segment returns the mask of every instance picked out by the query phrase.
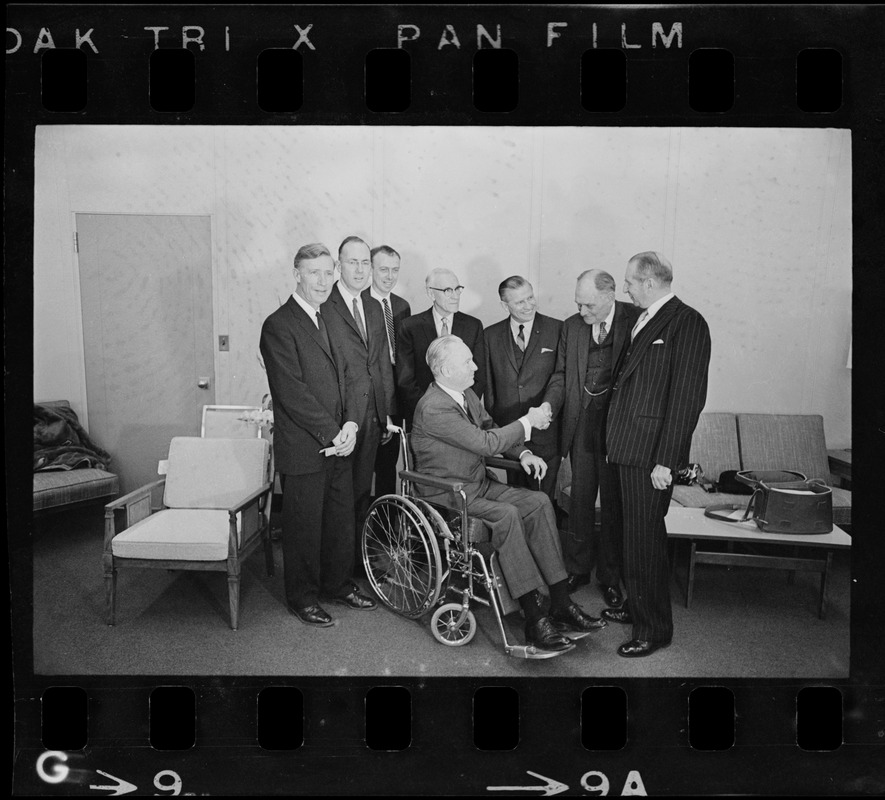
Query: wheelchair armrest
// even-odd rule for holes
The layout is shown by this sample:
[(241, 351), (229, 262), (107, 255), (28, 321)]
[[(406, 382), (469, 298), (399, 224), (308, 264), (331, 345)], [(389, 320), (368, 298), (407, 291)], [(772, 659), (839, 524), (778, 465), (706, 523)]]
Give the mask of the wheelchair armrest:
[(464, 482), (429, 475), (408, 470), (404, 470), (399, 473), (400, 478), (405, 481), (409, 481), (421, 485), (428, 486), (457, 494), (463, 490), (464, 486)]
[(500, 456), (494, 456), (490, 457), (486, 457), (484, 460), (487, 467), (495, 468), (513, 471), (522, 471), (523, 469), (520, 461)]

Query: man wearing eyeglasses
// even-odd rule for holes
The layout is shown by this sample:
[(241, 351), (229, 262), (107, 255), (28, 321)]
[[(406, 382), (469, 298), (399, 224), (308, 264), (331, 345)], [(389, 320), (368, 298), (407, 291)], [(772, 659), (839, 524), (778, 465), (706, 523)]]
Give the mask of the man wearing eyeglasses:
[(474, 393), (481, 398), (485, 390), (486, 370), (483, 326), (479, 319), (459, 311), (460, 298), (464, 287), (454, 272), (444, 268), (436, 268), (429, 273), (425, 281), (425, 289), (432, 304), (430, 308), (404, 320), (398, 337), (396, 375), (401, 412), (410, 426), (418, 402), (434, 379), (426, 360), (426, 353), (432, 341), (440, 336), (453, 335), (458, 336), (472, 352), (478, 369), (473, 387)]
[[(337, 267), (340, 276), (322, 307), (322, 313), (328, 324), (330, 337), (338, 343), (344, 355), (356, 395), (359, 430), (352, 460), (357, 553), (363, 522), (369, 506), (375, 458), (382, 432), (386, 432), (394, 405), (394, 377), (388, 350), (385, 321), (381, 305), (374, 299), (363, 294), (371, 278), (370, 248), (360, 237), (348, 236), (339, 246)], [(361, 565), (357, 557), (357, 573)]]

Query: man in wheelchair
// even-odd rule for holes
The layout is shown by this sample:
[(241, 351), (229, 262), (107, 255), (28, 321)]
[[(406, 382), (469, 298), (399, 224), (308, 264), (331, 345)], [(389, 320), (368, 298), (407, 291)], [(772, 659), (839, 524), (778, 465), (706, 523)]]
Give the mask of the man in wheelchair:
[[(517, 599), (525, 615), (526, 643), (544, 651), (561, 652), (575, 647), (568, 634), (582, 636), (605, 627), (606, 621), (588, 615), (570, 598), (554, 512), (546, 493), (502, 484), (487, 472), (484, 458), (502, 453), (519, 461), (526, 473), (542, 479), (547, 464), (524, 445), (533, 428), (544, 429), (550, 422), (548, 414), (536, 407), (519, 419), (498, 429), (471, 388), (477, 368), (470, 350), (458, 336), (449, 335), (433, 340), (425, 357), (435, 379), (416, 406), (411, 438), (416, 472), (463, 482), (470, 516), (482, 519), (492, 530), (492, 539), (510, 594)], [(549, 587), (550, 611), (545, 613), (539, 589)], [(420, 494), (426, 499), (435, 499), (435, 490), (424, 487)]]

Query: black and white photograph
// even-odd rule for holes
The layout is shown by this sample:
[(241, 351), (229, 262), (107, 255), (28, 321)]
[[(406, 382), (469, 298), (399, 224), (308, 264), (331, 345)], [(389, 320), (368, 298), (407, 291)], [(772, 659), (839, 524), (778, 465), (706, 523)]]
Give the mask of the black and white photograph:
[(46, 675), (464, 676), (627, 678), (846, 678), (850, 667), (852, 312), (852, 132), (837, 128), (42, 125), (36, 128), (34, 175), (34, 673)]

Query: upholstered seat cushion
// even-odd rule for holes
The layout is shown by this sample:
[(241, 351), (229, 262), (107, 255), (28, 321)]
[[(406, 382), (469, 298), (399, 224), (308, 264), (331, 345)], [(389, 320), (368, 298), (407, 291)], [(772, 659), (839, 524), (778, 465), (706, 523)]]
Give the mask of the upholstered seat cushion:
[(166, 509), (152, 514), (116, 536), (111, 543), (114, 557), (164, 560), (169, 559), (188, 561), (223, 561), (228, 557), (229, 516), (227, 511), (214, 509)]
[(107, 497), (117, 496), (119, 489), (119, 481), (118, 476), (100, 469), (87, 469), (55, 470), (36, 472), (33, 476), (33, 510), (37, 511), (64, 506), (75, 503)]
[(267, 480), (269, 442), (264, 439), (235, 439), (188, 437), (174, 437), (170, 444), (164, 499), (164, 504), (170, 508), (211, 509), (227, 509), (261, 487)]

